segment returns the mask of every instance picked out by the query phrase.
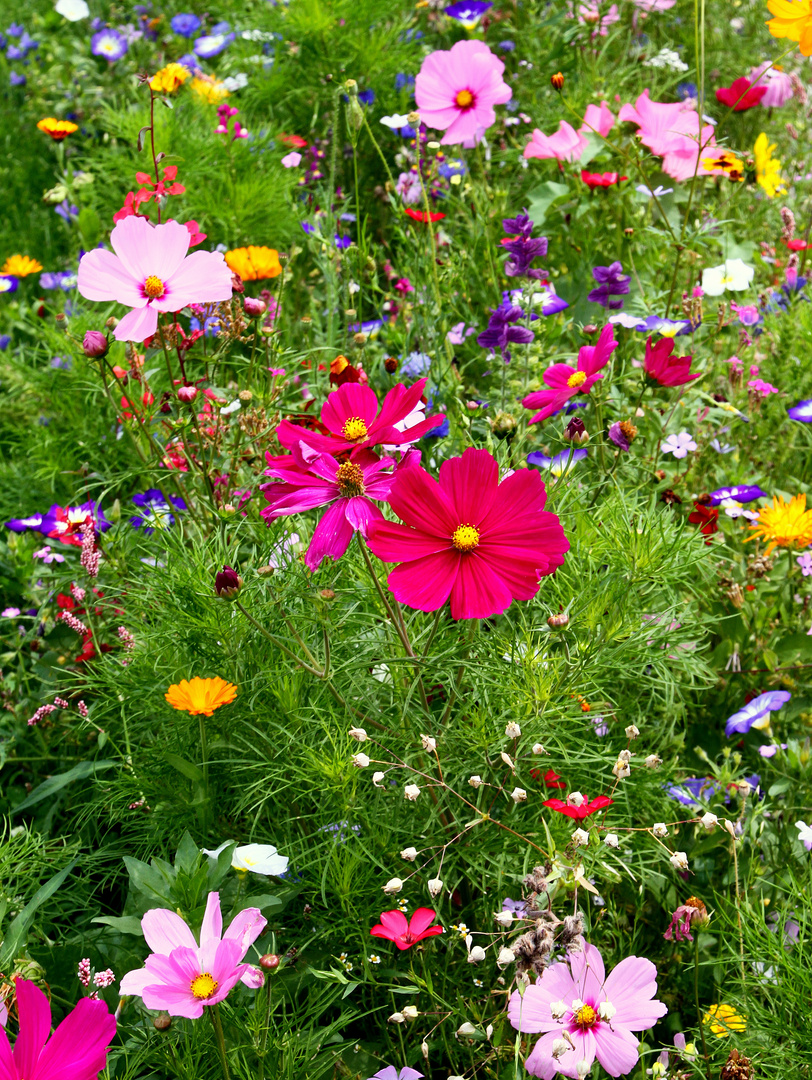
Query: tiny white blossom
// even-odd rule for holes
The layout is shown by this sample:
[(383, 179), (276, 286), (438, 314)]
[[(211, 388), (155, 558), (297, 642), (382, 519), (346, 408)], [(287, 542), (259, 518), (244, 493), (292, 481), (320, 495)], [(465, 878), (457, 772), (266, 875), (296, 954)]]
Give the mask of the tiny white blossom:
[(579, 807), (583, 805), (586, 799), (580, 791), (575, 791), (569, 795), (567, 800), (573, 807)]
[(497, 957), (497, 965), (503, 967), (515, 961), (515, 956), (510, 948), (503, 946), (500, 951)]
[(619, 758), (615, 764), (612, 771), (615, 776), (619, 779), (627, 778), (630, 774), (630, 768), (627, 762), (625, 762)]
[(655, 837), (664, 838), (669, 835), (667, 827), (665, 823), (659, 822), (661, 823), (655, 823), (652, 827), (652, 831)]
[(493, 1034), (494, 1028), (493, 1024), (488, 1024), (485, 1030), (486, 1039), (490, 1040)]
[(586, 846), (589, 842), (589, 834), (583, 828), (578, 828), (573, 832), (572, 837), (573, 840), (577, 846)]
[(481, 777), (477, 774), (470, 777), (468, 782), (470, 786), (476, 789), (482, 785), (483, 781)]
[(418, 854), (416, 847), (409, 847), (401, 850), (400, 855), (405, 861), (414, 862)]
[(403, 1008), (402, 1012), (406, 1020), (411, 1020), (416, 1019), (420, 1015), (416, 1006), (412, 1005), (408, 1005)]
[(485, 950), (480, 946), (473, 946), (468, 953), (468, 963), (477, 963), (483, 961), (486, 956)]
[(557, 1000), (559, 1001), (552, 1002), (550, 1006), (552, 1018), (557, 1021), (563, 1018), (567, 1011), (567, 1004), (562, 1000)]
[(366, 741), (368, 737), (367, 733), (364, 728), (354, 727), (348, 731), (349, 736), (356, 741), (362, 743)]
[(640, 732), (636, 725), (633, 724), (626, 727), (625, 732), (627, 739), (634, 739), (639, 736)]
[(627, 764), (631, 761), (631, 751), (627, 749), (622, 749), (618, 755), (618, 760), (619, 760)]
[(394, 877), (387, 882), (382, 888), (387, 895), (393, 895), (399, 893), (403, 887), (403, 882), (400, 878)]
[(405, 1022), (405, 1015), (401, 1012), (395, 1012), (388, 1017), (388, 1021), (394, 1023), (400, 1024)]
[(404, 787), (404, 794), (406, 799), (410, 801), (414, 801), (418, 798), (421, 789), (415, 784), (411, 784)]
[(532, 748), (532, 754), (539, 755), (547, 753), (541, 743), (535, 743)]
[(718, 823), (718, 817), (714, 814), (710, 812), (706, 812), (700, 820), (703, 825), (708, 831), (712, 831)]
[(687, 856), (684, 851), (677, 851), (670, 857), (670, 861), (675, 868), (681, 871), (687, 870), (689, 865)]
[(500, 755), (502, 760), (511, 770), (515, 770), (514, 763), (509, 755), (502, 751)]
[(607, 833), (604, 839), (604, 844), (610, 847), (614, 848), (618, 848), (619, 844), (619, 839), (616, 833)]
[(429, 879), (427, 886), (430, 897), (435, 898), (442, 892), (443, 886), (443, 881), (439, 878)]
[(456, 1031), (456, 1036), (469, 1036), (476, 1035), (477, 1031), (476, 1027), (471, 1022), (464, 1022)]
[(506, 725), (505, 732), (506, 736), (510, 738), (516, 739), (521, 736), (521, 729), (519, 724), (514, 722), (510, 722)]
[(520, 787), (515, 787), (510, 795), (515, 804), (516, 803), (527, 801), (527, 794), (526, 790)]
[(434, 752), (436, 749), (436, 739), (421, 733), (420, 737), (423, 749), (430, 752)]
[(369, 958), (369, 962), (374, 965), (377, 965), (381, 963), (381, 957), (377, 954), (370, 954)]
[(369, 766), (370, 760), (368, 756), (364, 752), (353, 755), (352, 761), (354, 765), (359, 768), (365, 768)]
[(656, 769), (662, 764), (662, 759), (656, 754), (651, 754), (646, 757), (644, 763), (647, 768)]
[(357, 282), (351, 281), (348, 285), (348, 292), (353, 295), (359, 292), (361, 287)]

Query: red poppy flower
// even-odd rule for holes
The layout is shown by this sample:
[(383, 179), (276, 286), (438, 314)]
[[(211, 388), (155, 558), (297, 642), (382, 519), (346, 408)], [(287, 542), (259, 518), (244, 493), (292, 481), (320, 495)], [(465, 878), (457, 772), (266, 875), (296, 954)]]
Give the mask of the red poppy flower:
[[(700, 531), (703, 535), (708, 536), (715, 534), (718, 530), (718, 526), (719, 508), (705, 505), (695, 501), (695, 510), (690, 514), (688, 519), (690, 523), (700, 525)], [(711, 540), (706, 540), (706, 544), (710, 544)]]
[(530, 774), (533, 779), (541, 781), (547, 787), (559, 789), (564, 789), (567, 785), (553, 769), (549, 769), (542, 775), (541, 769), (531, 769)]
[(795, 252), (805, 250), (812, 247), (812, 244), (806, 242), (800, 239), (791, 239), (786, 241), (786, 245), (790, 251)]
[(427, 215), (424, 211), (418, 211), (411, 208), (406, 208), (405, 213), (414, 220), (422, 223), (435, 222), (443, 219), (446, 215), (442, 213), (431, 213)]
[(393, 942), (399, 950), (403, 951), (427, 937), (442, 934), (443, 928), (439, 925), (430, 925), (436, 914), (433, 909), (417, 908), (408, 923), (403, 911), (391, 910), (381, 914), (381, 923), (375, 925), (370, 931), (370, 935), (387, 939)]
[(767, 91), (767, 85), (753, 86), (747, 77), (740, 77), (733, 82), (730, 87), (723, 87), (716, 90), (716, 97), (719, 102), (733, 108), (734, 111), (745, 111), (758, 105)]
[(617, 172), (592, 173), (586, 170), (581, 170), (581, 179), (585, 183), (592, 189), (599, 187), (607, 188), (613, 185), (628, 179), (626, 176), (619, 176)]
[(575, 820), (582, 820), (601, 809), (613, 804), (613, 800), (607, 796), (599, 795), (590, 802), (585, 801), (578, 807), (558, 798), (552, 798), (545, 801), (543, 805), (551, 808)]

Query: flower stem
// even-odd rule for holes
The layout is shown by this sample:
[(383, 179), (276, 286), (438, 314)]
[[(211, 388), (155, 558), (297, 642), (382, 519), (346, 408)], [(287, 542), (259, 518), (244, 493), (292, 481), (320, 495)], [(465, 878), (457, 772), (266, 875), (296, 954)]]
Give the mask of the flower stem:
[(694, 999), (700, 1033), (703, 1054), (705, 1065), (709, 1080), (711, 1080), (710, 1063), (707, 1046), (702, 1013), (699, 1001), (699, 935), (697, 931), (694, 941)]
[(219, 1006), (215, 1004), (209, 1008), (209, 1014), (211, 1017), (214, 1028), (223, 1071), (224, 1080), (230, 1080), (230, 1076), (228, 1067), (223, 1029), (219, 1011)]
[(203, 814), (202, 812), (204, 830), (208, 829), (209, 807), (209, 765), (204, 714), (200, 713), (198, 719), (201, 758), (203, 777), (204, 795)]

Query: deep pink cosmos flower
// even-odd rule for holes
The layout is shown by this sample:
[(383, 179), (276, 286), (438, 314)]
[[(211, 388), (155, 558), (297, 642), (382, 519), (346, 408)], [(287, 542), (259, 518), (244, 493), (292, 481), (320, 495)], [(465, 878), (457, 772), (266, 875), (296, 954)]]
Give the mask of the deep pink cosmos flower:
[(305, 559), (308, 569), (315, 571), (326, 556), (336, 560), (344, 554), (357, 529), (366, 538), (370, 521), (383, 519), (383, 515), (370, 499), (386, 500), (394, 478), (394, 474), (383, 472), (396, 464), (392, 458), (380, 458), (370, 450), (359, 451), (352, 459), (340, 463), (329, 454), (319, 454), (302, 444), (293, 447), (291, 456), (277, 457), (266, 454), (269, 467), (264, 473), (283, 483), (264, 483), (259, 487), (270, 505), (260, 512), (267, 524), (278, 517), (332, 504), (315, 529)]
[(399, 470), (389, 493), (390, 506), (406, 524), (378, 521), (369, 526), (368, 546), (383, 561), (401, 563), (388, 575), (388, 585), (398, 600), (413, 608), (427, 612), (439, 609), (450, 598), (453, 619), (486, 618), (505, 611), (514, 599), (529, 600), (538, 592), (540, 577), (550, 574), (563, 563), (569, 544), (556, 514), (544, 511), (546, 490), (536, 470), (518, 469), (499, 483), (498, 462), (485, 450), (468, 448), (462, 456), (443, 462), (436, 482), (420, 466)]
[(427, 937), (442, 934), (443, 928), (439, 925), (430, 925), (437, 914), (433, 909), (417, 908), (408, 922), (402, 911), (394, 910), (381, 913), (381, 923), (375, 925), (370, 931), (370, 935), (391, 940), (399, 950), (403, 951)]
[(554, 364), (543, 373), (543, 379), (548, 388), (530, 394), (521, 402), (526, 409), (540, 409), (531, 419), (530, 423), (540, 422), (561, 409), (568, 400), (581, 393), (588, 393), (595, 382), (603, 377), (599, 370), (607, 365), (618, 342), (614, 339), (612, 324), (606, 324), (594, 346), (585, 346), (580, 349), (576, 369), (566, 364)]
[(201, 251), (188, 255), (191, 235), (185, 226), (173, 221), (154, 226), (143, 216), (131, 216), (123, 219), (112, 230), (110, 240), (115, 254), (100, 248), (87, 252), (80, 261), (78, 273), (78, 289), (82, 296), (92, 301), (116, 301), (132, 309), (117, 325), (113, 334), (118, 340), (140, 342), (156, 333), (159, 312), (176, 312), (191, 303), (210, 303), (228, 300), (232, 295), (232, 275), (221, 254)]
[(545, 1080), (553, 1080), (557, 1073), (574, 1079), (588, 1071), (596, 1057), (602, 1067), (614, 1078), (631, 1072), (638, 1060), (638, 1041), (631, 1032), (650, 1028), (668, 1011), (666, 1005), (652, 997), (657, 990), (655, 965), (647, 959), (634, 956), (625, 959), (606, 977), (602, 958), (597, 948), (586, 943), (583, 952), (571, 954), (567, 963), (556, 963), (549, 967), (537, 981), (526, 988), (523, 996), (516, 990), (509, 999), (508, 1016), (513, 1027), (525, 1033), (543, 1033), (524, 1064), (528, 1072)]
[(321, 410), (321, 422), (329, 430), (330, 436), (306, 429), (284, 419), (276, 431), (276, 436), (282, 446), (289, 449), (301, 442), (321, 453), (339, 455), (348, 450), (359, 450), (382, 444), (398, 447), (412, 443), (443, 422), (444, 415), (438, 414), (404, 430), (399, 427), (411, 414), (420, 400), (427, 381), (424, 377), (408, 389), (402, 383), (395, 386), (387, 393), (379, 413), (377, 396), (369, 386), (358, 383), (346, 383), (330, 393)]
[(165, 1010), (172, 1016), (198, 1018), (202, 1016), (204, 1007), (214, 1005), (223, 1000), (239, 981), (252, 988), (257, 988), (263, 984), (263, 973), (240, 961), (267, 924), (258, 908), (247, 908), (237, 914), (223, 936), (219, 894), (210, 892), (200, 934), (199, 946), (186, 922), (176, 913), (167, 909), (152, 909), (145, 914), (141, 923), (145, 939), (153, 952), (146, 960), (144, 968), (129, 971), (121, 981), (120, 994), (140, 996), (147, 1008)]
[(728, 87), (721, 87), (716, 90), (716, 100), (738, 112), (748, 110), (760, 104), (767, 93), (766, 82), (754, 87), (748, 77), (739, 77)]
[(415, 95), (422, 122), (431, 128), (445, 132), (441, 142), (445, 144), (473, 143), (479, 140), (483, 132), (496, 121), (494, 105), (507, 103), (512, 95), (511, 89), (503, 79), (504, 65), (483, 42), (474, 40), (458, 41), (449, 51), (437, 50), (424, 59), (415, 81)]
[(100, 1071), (105, 1068), (108, 1048), (116, 1032), (116, 1021), (103, 1001), (83, 998), (61, 1023), (51, 1037), (51, 1008), (46, 995), (32, 982), (18, 977), (15, 984), (19, 1021), (19, 1032), (12, 1052), (7, 1034), (0, 1025), (0, 1080), (96, 1080)]
[(700, 373), (690, 373), (690, 365), (693, 357), (689, 355), (678, 357), (672, 355), (674, 348), (674, 338), (661, 338), (654, 346), (650, 337), (646, 340), (644, 366), (647, 375), (662, 386), (671, 387), (683, 385), (700, 377)]

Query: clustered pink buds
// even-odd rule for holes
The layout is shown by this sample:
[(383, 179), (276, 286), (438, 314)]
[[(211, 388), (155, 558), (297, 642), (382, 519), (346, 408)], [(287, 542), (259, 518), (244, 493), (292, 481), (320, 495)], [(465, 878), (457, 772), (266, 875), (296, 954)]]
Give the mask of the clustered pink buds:
[(82, 542), (80, 562), (89, 577), (93, 578), (98, 576), (101, 552), (96, 548), (95, 533), (95, 525), (89, 517), (81, 526)]
[(130, 650), (134, 649), (135, 645), (135, 640), (133, 634), (123, 626), (117, 628), (117, 633), (125, 649)]
[(86, 705), (82, 699), (78, 703), (77, 708), (79, 713), (82, 718), (87, 718), (89, 711)]
[(35, 726), (46, 716), (55, 710), (57, 706), (50, 704), (46, 704), (39, 707), (34, 714), (28, 721), (28, 726)]
[(91, 963), (89, 958), (83, 958), (79, 963), (77, 972), (79, 980), (83, 986), (88, 987), (91, 981)]
[(111, 985), (115, 982), (115, 973), (109, 968), (101, 972), (97, 972), (93, 978), (93, 985), (99, 988), (105, 988)]
[(63, 610), (57, 618), (62, 621), (77, 633), (84, 636), (90, 633), (89, 628), (79, 619), (71, 613)]
[(54, 700), (54, 706), (61, 709), (65, 709), (69, 708), (69, 702), (60, 696), (56, 696)]
[[(222, 103), (217, 110), (219, 123), (215, 130), (216, 134), (230, 135), (229, 126), (231, 118), (237, 115), (239, 110), (231, 106), (226, 103)], [(249, 135), (248, 129), (244, 129), (239, 121), (234, 121), (232, 140), (247, 138)]]
[(86, 595), (86, 591), (83, 587), (79, 586), (75, 583), (72, 583), (70, 589), (72, 595), (77, 602), (78, 603), (83, 603)]

